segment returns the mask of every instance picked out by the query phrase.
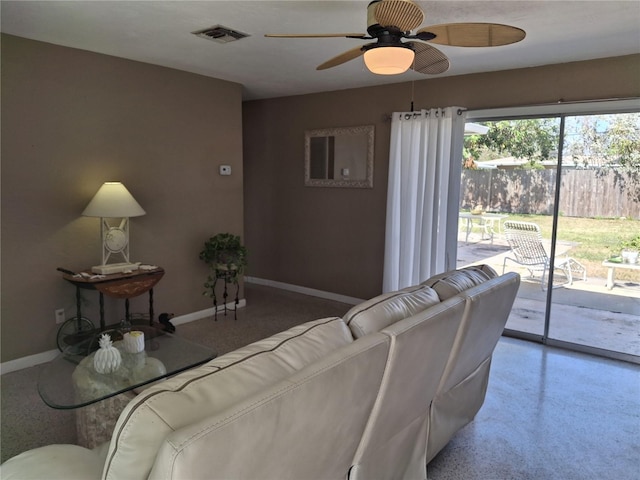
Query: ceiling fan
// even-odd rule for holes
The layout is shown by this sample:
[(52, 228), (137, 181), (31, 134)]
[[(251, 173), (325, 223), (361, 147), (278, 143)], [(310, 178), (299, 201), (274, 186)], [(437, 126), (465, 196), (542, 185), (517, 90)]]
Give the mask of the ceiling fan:
[[(372, 73), (389, 75), (402, 73), (411, 68), (417, 72), (425, 74), (438, 74), (446, 72), (451, 64), (443, 52), (428, 43), (464, 47), (491, 47), (511, 44), (523, 40), (526, 34), (522, 29), (512, 26), (493, 23), (452, 23), (423, 27), (412, 34), (411, 32), (422, 24), (425, 16), (420, 7), (410, 0), (374, 0), (367, 6), (367, 33), (305, 34), (267, 34), (266, 37), (285, 38), (316, 38), (341, 37), (376, 41), (349, 50), (319, 65), (316, 70), (322, 70), (337, 66), (363, 55), (365, 64)], [(404, 43), (402, 39), (411, 40)]]

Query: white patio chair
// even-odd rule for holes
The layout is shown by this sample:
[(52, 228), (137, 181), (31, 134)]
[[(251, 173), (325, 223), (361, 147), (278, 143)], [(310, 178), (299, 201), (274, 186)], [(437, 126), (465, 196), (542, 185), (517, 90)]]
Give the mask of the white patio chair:
[[(528, 268), (532, 279), (536, 272), (542, 272), (541, 280), (541, 288), (545, 290), (545, 277), (550, 265), (550, 259), (544, 247), (539, 226), (535, 223), (514, 221), (507, 221), (503, 222), (503, 231), (514, 258), (506, 256), (503, 263), (503, 274), (508, 260)], [(586, 280), (586, 268), (576, 260), (566, 255), (555, 257), (554, 268), (561, 271), (567, 280), (566, 284), (573, 284), (574, 275), (582, 275), (582, 280)]]

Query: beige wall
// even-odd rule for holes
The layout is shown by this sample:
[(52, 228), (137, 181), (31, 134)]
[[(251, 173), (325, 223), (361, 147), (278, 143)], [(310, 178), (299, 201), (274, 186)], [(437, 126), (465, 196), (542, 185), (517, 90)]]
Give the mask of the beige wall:
[[(155, 289), (156, 312), (189, 313), (211, 307), (210, 300), (201, 295), (206, 268), (197, 257), (205, 238), (221, 231), (243, 234), (249, 250), (249, 275), (364, 298), (378, 294), (381, 288), (389, 133), (388, 113), (410, 109), (412, 83), (242, 103), (240, 85), (178, 71), (2, 35), (2, 173), (1, 330), (2, 362), (55, 348), (54, 309), (65, 308), (68, 317), (75, 311), (75, 290), (54, 270), (59, 266), (76, 269), (100, 263), (99, 220), (79, 216), (103, 181), (122, 180), (148, 213), (132, 220), (132, 259), (162, 265), (168, 273)], [(481, 108), (618, 97), (639, 96), (640, 55), (505, 72), (426, 80), (415, 83), (415, 108), (452, 105)], [(374, 189), (303, 188), (304, 129), (369, 124), (376, 125)], [(83, 305), (88, 316), (97, 321), (97, 295), (85, 291)], [(123, 315), (122, 301), (106, 300), (108, 319), (117, 322)], [(232, 177), (220, 177), (217, 172), (219, 163), (232, 165)], [(146, 297), (132, 300), (132, 311), (144, 312)]]
[[(75, 289), (61, 278), (55, 267), (79, 269), (100, 263), (99, 220), (79, 215), (104, 181), (122, 181), (146, 211), (147, 215), (131, 219), (131, 260), (162, 265), (167, 273), (155, 289), (155, 310), (185, 314), (211, 307), (211, 301), (201, 295), (207, 267), (197, 258), (204, 241), (212, 234), (225, 231), (243, 234), (243, 191), (241, 85), (160, 67), (3, 35), (2, 40), (2, 173), (1, 332), (2, 362), (56, 348), (54, 309), (65, 308), (68, 318), (75, 313)], [(123, 301), (107, 300), (106, 307), (109, 321), (117, 321), (125, 315)], [(97, 321), (97, 293), (88, 291), (83, 294), (87, 315)], [(132, 300), (133, 312), (146, 311), (146, 296)], [(218, 176), (218, 164), (231, 164), (234, 175), (227, 177)]]
[[(246, 244), (251, 255), (248, 275), (363, 298), (374, 296), (381, 291), (390, 122), (384, 118), (392, 112), (410, 110), (411, 92), (415, 89), (415, 109), (455, 105), (474, 109), (613, 98), (640, 97), (640, 55), (630, 56), (526, 69), (425, 80), (409, 83), (249, 102), (243, 104), (244, 129), (245, 217)], [(374, 188), (370, 190), (303, 187), (304, 130), (310, 129), (363, 125), (375, 124), (375, 155)]]

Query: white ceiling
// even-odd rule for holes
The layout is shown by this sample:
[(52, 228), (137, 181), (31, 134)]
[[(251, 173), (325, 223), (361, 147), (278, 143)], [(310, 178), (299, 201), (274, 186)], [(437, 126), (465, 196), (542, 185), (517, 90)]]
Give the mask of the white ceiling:
[[(360, 58), (328, 70), (316, 71), (314, 67), (342, 52), (368, 42), (347, 38), (293, 39), (264, 38), (265, 33), (321, 33), (366, 32), (366, 1), (6, 1), (1, 2), (1, 31), (8, 34), (174, 68), (243, 84), (244, 99), (267, 98), (433, 78), (411, 71), (397, 76), (378, 76), (367, 71)], [(466, 21), (510, 24), (524, 29), (528, 35), (521, 43), (493, 48), (466, 48), (438, 46), (451, 59), (451, 69), (444, 76), (509, 69), (640, 53), (640, 1), (528, 1), (417, 1), (426, 14), (423, 26)], [(247, 33), (250, 37), (236, 42), (221, 44), (196, 37), (191, 32), (218, 24)]]

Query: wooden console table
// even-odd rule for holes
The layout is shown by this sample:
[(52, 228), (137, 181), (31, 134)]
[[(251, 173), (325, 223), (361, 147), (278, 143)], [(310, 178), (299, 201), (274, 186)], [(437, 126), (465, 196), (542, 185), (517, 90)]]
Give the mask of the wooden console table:
[(116, 298), (125, 299), (125, 321), (130, 323), (129, 299), (147, 292), (149, 293), (149, 321), (152, 326), (154, 320), (153, 299), (153, 287), (158, 283), (165, 273), (163, 268), (157, 267), (151, 269), (145, 269), (141, 268), (130, 273), (120, 273), (104, 275), (95, 275), (89, 270), (73, 274), (64, 273), (62, 278), (76, 286), (76, 302), (77, 318), (81, 319), (81, 289), (94, 290), (99, 291), (100, 319), (100, 330), (105, 330), (104, 305), (104, 295)]

